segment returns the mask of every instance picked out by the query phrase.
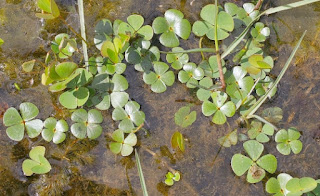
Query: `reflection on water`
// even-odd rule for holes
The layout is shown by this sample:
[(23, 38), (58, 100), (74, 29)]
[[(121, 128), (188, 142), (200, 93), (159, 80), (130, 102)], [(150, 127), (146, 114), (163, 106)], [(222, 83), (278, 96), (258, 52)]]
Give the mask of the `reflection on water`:
[[(198, 120), (190, 127), (180, 130), (188, 140), (185, 155), (175, 153), (170, 147), (170, 136), (179, 129), (174, 122), (173, 116), (178, 109), (187, 104), (180, 100), (196, 101), (195, 92), (178, 83), (169, 88), (165, 93), (155, 96), (143, 82), (141, 73), (137, 73), (131, 65), (125, 73), (131, 87), (128, 91), (131, 98), (139, 103), (146, 114), (146, 128), (151, 134), (147, 137), (143, 131), (138, 134), (141, 143), (155, 152), (172, 167), (182, 172), (182, 179), (172, 187), (168, 187), (163, 183), (167, 169), (143, 149), (139, 149), (144, 174), (150, 195), (266, 195), (263, 183), (249, 186), (244, 177), (235, 177), (230, 166), (230, 161), (233, 154), (243, 151), (241, 145), (219, 151), (218, 139), (237, 126), (233, 121), (236, 117), (229, 121), (230, 125), (222, 126), (211, 125), (209, 118), (203, 116), (199, 105), (192, 106), (197, 112)], [(6, 135), (4, 126), (0, 123), (0, 195), (48, 195), (142, 195), (138, 176), (133, 156), (125, 158), (113, 155), (107, 147), (108, 136), (117, 126), (111, 119), (111, 111), (104, 112), (104, 135), (96, 141), (70, 139), (58, 146), (46, 143), (40, 139), (25, 139), (19, 143), (11, 141)], [(320, 113), (319, 86), (320, 82), (319, 59), (319, 17), (320, 3), (277, 14), (264, 19), (272, 31), (266, 49), (276, 60), (274, 75), (278, 74), (291, 52), (292, 47), (305, 29), (309, 31), (295, 61), (295, 66), (291, 67), (281, 82), (276, 97), (263, 107), (276, 106), (282, 107), (284, 111), (284, 119), (278, 127), (288, 128), (294, 126), (303, 132), (302, 140), (304, 147), (300, 155), (282, 156), (276, 151), (274, 142), (270, 142), (266, 147), (266, 152), (274, 154), (278, 159), (278, 173), (285, 172), (297, 177), (310, 176), (316, 178), (320, 176), (318, 166), (319, 161)], [(35, 1), (21, 0), (1, 0), (0, 5), (0, 37), (6, 41), (0, 50), (0, 116), (7, 107), (16, 106), (25, 101), (34, 102), (40, 109), (40, 118), (44, 119), (49, 116), (66, 117), (71, 114), (57, 106), (57, 95), (49, 93), (46, 87), (39, 84), (41, 67), (36, 67), (34, 73), (26, 74), (21, 71), (20, 65), (26, 60), (41, 59), (49, 48), (49, 41), (58, 33), (68, 31), (59, 20), (44, 22), (34, 17), (36, 9)], [(191, 0), (168, 0), (164, 1), (144, 0), (125, 1), (117, 0), (85, 1), (88, 37), (93, 37), (93, 28), (97, 20), (104, 18), (113, 20), (117, 18), (124, 20), (131, 13), (141, 13), (149, 24), (154, 18), (162, 14), (169, 8), (176, 8), (182, 10), (187, 18), (194, 22), (198, 17), (201, 7), (212, 1), (206, 0), (197, 1)], [(21, 171), (22, 161), (26, 158), (30, 148), (35, 145), (44, 145), (48, 151), (48, 158), (54, 169), (47, 175), (37, 175), (26, 178)], [(74, 29), (78, 28), (76, 8), (73, 1), (58, 1), (58, 5), (64, 9), (63, 15)], [(197, 47), (197, 39), (191, 37), (189, 41), (182, 43), (185, 48)], [(274, 1), (267, 5), (274, 6), (292, 1)], [(13, 86), (15, 82), (23, 89), (18, 92)], [(90, 48), (90, 54), (99, 54), (95, 48)], [(201, 57), (194, 55), (191, 60), (197, 61)]]

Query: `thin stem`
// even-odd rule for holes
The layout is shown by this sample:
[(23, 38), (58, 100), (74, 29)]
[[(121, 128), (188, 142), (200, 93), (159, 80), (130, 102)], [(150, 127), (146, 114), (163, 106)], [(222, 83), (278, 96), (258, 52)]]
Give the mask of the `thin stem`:
[(259, 0), (256, 5), (254, 9), (255, 10), (260, 10), (260, 8), (263, 2), (263, 0)]
[(89, 66), (88, 61), (89, 61), (87, 47), (86, 37), (85, 26), (84, 11), (83, 0), (78, 0), (78, 7), (80, 19), (80, 23), (81, 37), (83, 38), (82, 43), (83, 52), (85, 65), (88, 71)]
[(219, 73), (221, 84), (221, 89), (224, 90), (226, 86), (224, 77), (223, 70), (222, 66), (220, 53), (219, 48), (218, 38), (217, 33), (218, 33), (217, 31), (218, 27), (217, 29), (218, 24), (217, 26), (218, 18), (218, 13), (219, 11), (218, 4), (217, 0), (215, 0), (215, 45), (217, 60), (218, 65)]
[(138, 126), (135, 130), (132, 131), (132, 133), (135, 133), (141, 129), (144, 125), (144, 123), (142, 123), (142, 124)]
[(173, 52), (173, 51), (168, 52), (164, 51), (160, 51), (160, 53), (166, 54), (170, 54), (185, 53), (195, 53), (202, 52), (215, 53), (216, 51), (215, 49), (211, 48), (198, 48), (194, 49), (184, 50), (176, 51)]
[[(199, 47), (201, 50), (202, 47), (202, 41), (204, 37), (201, 37), (199, 41)], [(202, 60), (206, 60), (205, 59), (203, 52), (201, 51), (200, 54), (201, 52)]]

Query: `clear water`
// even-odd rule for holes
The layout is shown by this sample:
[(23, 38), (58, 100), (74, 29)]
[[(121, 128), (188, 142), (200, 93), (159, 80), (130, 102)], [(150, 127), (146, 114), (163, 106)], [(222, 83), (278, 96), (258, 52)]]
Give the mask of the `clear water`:
[[(228, 148), (220, 148), (217, 139), (237, 127), (234, 118), (229, 120), (229, 125), (221, 126), (212, 125), (209, 118), (202, 116), (200, 104), (192, 107), (197, 111), (198, 120), (191, 126), (183, 130), (175, 125), (173, 117), (175, 112), (190, 101), (196, 102), (195, 92), (177, 82), (164, 93), (155, 96), (143, 82), (141, 73), (135, 72), (131, 65), (125, 73), (130, 85), (129, 93), (131, 98), (139, 103), (146, 114), (146, 128), (150, 134), (138, 133), (139, 141), (145, 147), (155, 152), (173, 168), (182, 172), (182, 180), (171, 187), (164, 186), (164, 181), (167, 168), (143, 149), (139, 148), (140, 157), (148, 189), (149, 195), (191, 195), (216, 196), (235, 195), (239, 196), (256, 195), (267, 195), (264, 190), (264, 182), (253, 185), (246, 183), (245, 177), (236, 177), (231, 170), (230, 161), (233, 154), (244, 151), (241, 144)], [(107, 148), (108, 136), (117, 126), (111, 119), (111, 111), (105, 111), (104, 116), (104, 134), (96, 141), (78, 141), (71, 139), (59, 146), (47, 143), (39, 139), (25, 139), (19, 143), (11, 141), (6, 135), (4, 126), (0, 122), (0, 195), (142, 195), (140, 184), (133, 155), (127, 158), (113, 155)], [(302, 152), (297, 155), (283, 156), (277, 152), (275, 143), (271, 142), (266, 145), (265, 153), (273, 153), (278, 159), (278, 173), (285, 172), (298, 177), (308, 176), (319, 179), (320, 111), (320, 96), (319, 92), (320, 78), (319, 48), (320, 38), (320, 4), (316, 3), (311, 5), (262, 18), (271, 29), (271, 36), (265, 47), (269, 54), (277, 60), (273, 74), (278, 74), (291, 52), (292, 48), (304, 30), (308, 30), (307, 35), (295, 59), (294, 64), (286, 74), (280, 84), (275, 98), (266, 103), (263, 107), (278, 106), (284, 110), (284, 117), (279, 127), (287, 128), (294, 126), (303, 132), (302, 141), (304, 145)], [(46, 40), (52, 40), (56, 33), (71, 32), (58, 20), (43, 22), (34, 16), (36, 9), (35, 0), (0, 0), (0, 37), (6, 41), (0, 50), (0, 114), (8, 107), (17, 107), (21, 102), (28, 101), (37, 105), (40, 109), (40, 118), (44, 119), (49, 116), (60, 118), (69, 116), (69, 112), (58, 107), (56, 94), (49, 93), (46, 86), (40, 85), (40, 66), (36, 67), (34, 72), (30, 74), (23, 73), (20, 66), (25, 60), (42, 59), (51, 44)], [(197, 21), (202, 6), (212, 2), (207, 0), (168, 0), (164, 1), (138, 0), (123, 1), (119, 0), (86, 0), (85, 5), (87, 34), (91, 42), (94, 34), (94, 27), (97, 21), (103, 18), (123, 20), (132, 13), (142, 14), (146, 19), (146, 23), (151, 24), (152, 20), (169, 8), (180, 9), (191, 22)], [(36, 175), (28, 178), (23, 175), (21, 168), (22, 161), (27, 158), (30, 147), (43, 144), (47, 149), (47, 156), (53, 167), (49, 175)], [(72, 27), (79, 28), (74, 0), (59, 0), (58, 5), (64, 10), (63, 15)], [(170, 146), (171, 135), (177, 130), (181, 131), (188, 140), (185, 154), (174, 153)], [(187, 42), (183, 42), (183, 48), (197, 48), (197, 38), (191, 37)], [(265, 6), (275, 6), (291, 2), (290, 0), (272, 0)], [(15, 82), (23, 89), (19, 92), (13, 87)], [(90, 48), (90, 55), (98, 54), (98, 50)], [(195, 54), (192, 58), (196, 63), (201, 57)], [(240, 4), (244, 2), (228, 0)]]

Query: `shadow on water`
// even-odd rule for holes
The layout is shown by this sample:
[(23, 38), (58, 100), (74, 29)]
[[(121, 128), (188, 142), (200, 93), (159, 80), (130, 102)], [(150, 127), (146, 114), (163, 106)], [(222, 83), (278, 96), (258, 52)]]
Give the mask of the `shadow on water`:
[[(139, 103), (146, 114), (146, 128), (151, 135), (147, 136), (142, 131), (138, 134), (139, 142), (156, 153), (173, 168), (182, 172), (182, 180), (170, 188), (163, 183), (168, 169), (149, 153), (141, 148), (139, 150), (149, 195), (236, 195), (240, 196), (255, 195), (267, 195), (264, 191), (264, 182), (249, 186), (244, 177), (236, 177), (231, 170), (230, 161), (233, 154), (243, 151), (240, 144), (230, 148), (221, 148), (217, 140), (238, 126), (233, 119), (229, 120), (230, 125), (222, 126), (211, 125), (210, 119), (201, 115), (201, 106), (196, 104), (191, 108), (197, 111), (198, 120), (191, 126), (182, 130), (174, 123), (174, 113), (189, 102), (196, 102), (195, 92), (188, 89), (183, 85), (177, 82), (164, 93), (155, 96), (143, 82), (141, 73), (137, 72), (129, 65), (125, 74), (131, 87), (128, 91), (131, 98)], [(0, 195), (62, 195), (142, 195), (140, 184), (133, 155), (125, 158), (113, 155), (108, 148), (108, 134), (115, 130), (117, 125), (111, 120), (111, 111), (104, 112), (104, 135), (96, 141), (76, 140), (69, 135), (70, 139), (59, 146), (47, 143), (40, 139), (25, 139), (18, 143), (10, 140), (6, 135), (4, 125), (0, 123)], [(284, 110), (284, 118), (279, 127), (287, 128), (294, 126), (303, 132), (302, 140), (304, 147), (300, 155), (282, 156), (276, 151), (274, 142), (270, 142), (265, 151), (274, 154), (278, 160), (278, 173), (285, 172), (298, 177), (308, 176), (316, 178), (320, 175), (318, 165), (320, 161), (319, 151), (320, 127), (320, 96), (319, 92), (320, 78), (319, 64), (320, 30), (320, 3), (277, 14), (263, 19), (271, 29), (270, 39), (266, 45), (266, 49), (276, 60), (274, 75), (278, 74), (288, 57), (297, 39), (306, 28), (309, 32), (296, 58), (295, 63), (281, 81), (276, 97), (262, 107), (279, 106)], [(70, 115), (67, 111), (60, 108), (57, 103), (57, 95), (49, 93), (47, 87), (40, 85), (40, 75), (41, 67), (35, 68), (35, 73), (24, 74), (19, 66), (26, 60), (41, 59), (49, 48), (51, 43), (46, 40), (52, 40), (56, 33), (65, 32), (72, 33), (59, 21), (42, 22), (33, 15), (36, 11), (35, 1), (21, 0), (1, 0), (0, 5), (0, 37), (6, 41), (0, 50), (0, 116), (7, 107), (17, 107), (21, 102), (28, 101), (32, 102), (40, 108), (40, 118), (44, 119), (49, 116), (66, 117)], [(206, 0), (158, 0), (136, 0), (132, 1), (116, 0), (86, 0), (85, 11), (88, 37), (93, 38), (93, 27), (98, 20), (105, 18), (123, 20), (132, 13), (142, 14), (146, 19), (146, 23), (150, 24), (154, 18), (162, 14), (169, 8), (181, 9), (192, 23), (197, 20), (201, 7), (212, 1)], [(27, 158), (29, 150), (34, 145), (44, 145), (48, 151), (48, 158), (54, 169), (48, 174), (25, 177), (21, 170), (22, 161)], [(74, 0), (61, 0), (56, 2), (64, 9), (63, 15), (73, 28), (79, 28)], [(179, 129), (187, 139), (187, 145), (185, 154), (175, 153), (170, 146), (171, 135)], [(197, 47), (197, 38), (191, 37), (189, 41), (181, 44), (186, 48)], [(291, 2), (288, 0), (279, 2), (274, 0), (269, 2), (267, 6), (274, 6)], [(198, 54), (191, 57), (196, 63), (201, 58)], [(95, 48), (90, 48), (90, 54), (99, 54)], [(15, 82), (23, 89), (18, 92), (14, 87)]]

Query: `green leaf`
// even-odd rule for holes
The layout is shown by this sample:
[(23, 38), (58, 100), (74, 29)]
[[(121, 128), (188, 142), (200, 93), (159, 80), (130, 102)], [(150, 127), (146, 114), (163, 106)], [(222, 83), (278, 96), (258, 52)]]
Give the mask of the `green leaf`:
[(21, 141), (23, 139), (24, 135), (24, 131), (25, 129), (23, 124), (15, 124), (17, 125), (10, 126), (10, 127), (6, 129), (6, 132), (9, 138), (15, 141)]
[[(122, 107), (128, 102), (129, 98), (129, 97), (128, 93), (124, 92), (114, 92), (112, 93), (111, 94), (111, 103), (114, 108), (118, 107)], [(110, 106), (110, 103), (109, 104)]]
[(56, 131), (58, 132), (55, 132), (52, 141), (53, 139), (53, 143), (58, 144), (62, 143), (66, 138), (66, 134), (62, 132)]
[(285, 142), (289, 139), (288, 134), (288, 132), (286, 130), (282, 129), (280, 131), (279, 130), (275, 136), (275, 141), (278, 142)]
[(250, 183), (256, 183), (261, 181), (265, 176), (265, 171), (259, 167), (255, 164), (253, 164), (249, 169), (247, 176), (247, 181)]
[(209, 101), (204, 101), (202, 105), (202, 113), (206, 116), (211, 116), (213, 114), (217, 111), (217, 106), (211, 102)]
[(175, 123), (183, 128), (190, 126), (196, 119), (196, 112), (194, 111), (193, 110), (190, 114), (190, 107), (186, 106), (185, 107), (181, 107), (175, 114)]
[(22, 123), (22, 119), (19, 113), (15, 108), (11, 107), (12, 108), (7, 109), (3, 116), (3, 123), (5, 126), (9, 126), (16, 125), (20, 123)]
[(135, 15), (131, 15), (128, 17), (127, 18), (128, 23), (132, 26), (135, 31), (136, 31), (141, 28), (144, 22), (144, 18), (140, 15), (133, 14)]
[(32, 172), (36, 173), (37, 174), (43, 174), (47, 173), (52, 169), (50, 164), (47, 159), (43, 156), (40, 156), (39, 154), (40, 165), (38, 165), (34, 167), (31, 168)]
[(245, 142), (244, 141), (243, 146), (245, 150), (251, 158), (254, 162), (255, 161), (259, 158), (262, 153), (264, 149), (264, 146), (255, 140), (250, 140)]
[(109, 145), (110, 150), (115, 154), (119, 154), (120, 153), (122, 148), (122, 144), (121, 143), (111, 142)]
[(104, 41), (108, 40), (110, 41), (113, 33), (113, 29), (111, 21), (107, 19), (103, 19), (99, 21), (95, 27), (95, 33), (94, 42), (96, 46), (100, 51), (101, 49), (101, 47)]
[(37, 107), (33, 104), (29, 102), (23, 102), (25, 103), (21, 103), (19, 107), (20, 111), (21, 114), (23, 119), (26, 121), (28, 121), (36, 117), (39, 113), (39, 111)]
[(226, 117), (222, 111), (220, 110), (218, 110), (214, 115), (212, 121), (214, 123), (220, 125), (224, 124), (226, 121)]
[(61, 132), (67, 132), (69, 128), (67, 122), (64, 120), (62, 119), (58, 121), (56, 125), (56, 131)]
[(88, 124), (87, 129), (87, 134), (89, 139), (95, 139), (99, 137), (102, 133), (102, 127), (100, 125), (94, 124)]
[(171, 186), (175, 183), (174, 182), (173, 179), (169, 178), (171, 179), (166, 179), (165, 182), (166, 185)]
[(179, 40), (175, 33), (171, 31), (163, 33), (160, 37), (159, 40), (161, 44), (167, 47), (175, 47), (179, 46)]
[(124, 132), (120, 129), (117, 130), (112, 133), (112, 139), (116, 141), (117, 142), (122, 143), (124, 140)]
[(279, 152), (284, 155), (289, 155), (291, 151), (290, 146), (289, 144), (284, 143), (280, 143), (279, 145), (278, 143), (276, 147)]
[(37, 147), (33, 147), (31, 151), (29, 153), (29, 157), (35, 161), (39, 163), (40, 163), (39, 155), (40, 156), (44, 156), (45, 154), (45, 147), (41, 146), (35, 146)]
[(78, 109), (73, 112), (71, 116), (71, 120), (75, 122), (86, 122), (88, 119), (88, 114), (86, 110), (81, 108), (82, 109)]
[(125, 144), (122, 145), (121, 154), (123, 156), (129, 156), (133, 151), (133, 147), (129, 145)]
[(279, 182), (276, 178), (273, 177), (269, 179), (266, 184), (266, 190), (267, 192), (272, 194), (273, 192), (273, 194), (278, 193), (281, 191), (280, 183)]
[(27, 159), (23, 161), (22, 165), (22, 169), (25, 176), (31, 176), (33, 173), (34, 172), (30, 169), (32, 168), (38, 165), (39, 165), (39, 163), (35, 161), (28, 159)]
[(300, 179), (296, 178), (292, 178), (292, 179), (288, 181), (286, 186), (287, 190), (294, 193), (301, 194), (306, 193), (313, 190), (317, 187), (317, 182), (313, 179), (309, 177), (304, 177)]
[(268, 172), (272, 174), (276, 171), (277, 167), (277, 160), (275, 156), (270, 154), (269, 154), (262, 156), (257, 162), (257, 164), (262, 168)]
[(226, 103), (220, 108), (220, 110), (224, 115), (228, 117), (232, 117), (235, 113), (236, 109), (235, 104), (232, 102), (230, 101)]
[(30, 138), (34, 138), (38, 136), (41, 132), (43, 127), (43, 122), (41, 120), (37, 119), (29, 121), (28, 120), (25, 124), (25, 127), (28, 135)]
[(87, 127), (85, 123), (83, 122), (79, 122), (74, 124), (71, 126), (71, 132), (76, 138), (80, 139), (84, 139), (86, 137), (87, 131)]
[(69, 77), (76, 69), (78, 67), (77, 64), (76, 64), (72, 62), (65, 62), (58, 64), (55, 68), (56, 73), (62, 78), (64, 79)]
[(298, 140), (293, 140), (295, 141), (291, 141), (289, 144), (291, 149), (294, 154), (299, 154), (301, 151), (303, 146), (302, 142)]
[(95, 109), (92, 109), (88, 111), (88, 123), (98, 123), (96, 124), (102, 123), (103, 119), (101, 112)]
[(64, 93), (60, 95), (59, 100), (60, 104), (69, 109), (75, 109), (79, 106), (81, 106), (85, 104), (89, 98), (89, 91), (88, 89), (84, 87), (80, 87), (80, 88), (65, 92)]
[(288, 139), (292, 141), (293, 140), (298, 140), (299, 139), (301, 135), (299, 131), (295, 128), (292, 127), (288, 129)]
[(155, 33), (156, 34), (160, 34), (166, 32), (168, 29), (169, 31), (169, 26), (165, 18), (163, 17), (159, 17), (155, 18), (155, 19), (152, 24), (152, 27)]
[(242, 176), (251, 166), (253, 162), (251, 159), (241, 154), (234, 154), (231, 160), (231, 166), (234, 173), (238, 176)]
[(41, 131), (42, 137), (43, 139), (48, 142), (52, 141), (54, 134), (54, 133), (53, 129), (43, 129), (42, 133)]
[(183, 135), (179, 132), (178, 131), (174, 133), (171, 138), (171, 144), (172, 148), (179, 148), (183, 153), (185, 150), (185, 146), (184, 139)]
[(33, 69), (34, 65), (36, 61), (37, 60), (33, 60), (25, 62), (22, 64), (22, 67), (25, 72), (31, 72)]

